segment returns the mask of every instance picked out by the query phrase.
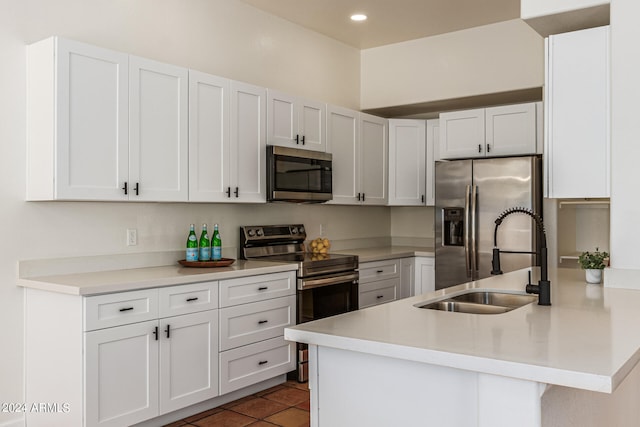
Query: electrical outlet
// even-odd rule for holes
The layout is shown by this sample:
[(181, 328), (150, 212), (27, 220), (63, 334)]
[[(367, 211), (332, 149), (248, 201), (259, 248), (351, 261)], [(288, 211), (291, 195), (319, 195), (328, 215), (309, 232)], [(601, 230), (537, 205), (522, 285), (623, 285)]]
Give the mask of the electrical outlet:
[(137, 245), (137, 230), (135, 229), (127, 229), (127, 246), (133, 246)]
[(324, 237), (326, 233), (327, 229), (327, 225), (325, 224), (320, 224), (320, 237)]

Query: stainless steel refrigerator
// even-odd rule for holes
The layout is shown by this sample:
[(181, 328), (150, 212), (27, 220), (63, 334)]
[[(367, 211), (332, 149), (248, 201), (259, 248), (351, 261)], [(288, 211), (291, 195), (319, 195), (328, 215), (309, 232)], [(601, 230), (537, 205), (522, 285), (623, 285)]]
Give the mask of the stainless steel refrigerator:
[[(507, 209), (514, 207), (524, 207), (542, 216), (542, 179), (541, 158), (537, 156), (445, 161), (436, 162), (435, 261), (436, 290), (490, 276), (495, 224), (495, 219)], [(499, 227), (497, 235), (498, 247), (502, 250), (528, 252), (537, 252), (538, 244), (536, 224), (528, 215), (509, 215)], [(538, 264), (537, 256), (531, 254), (511, 253), (501, 253), (501, 269), (506, 272)]]

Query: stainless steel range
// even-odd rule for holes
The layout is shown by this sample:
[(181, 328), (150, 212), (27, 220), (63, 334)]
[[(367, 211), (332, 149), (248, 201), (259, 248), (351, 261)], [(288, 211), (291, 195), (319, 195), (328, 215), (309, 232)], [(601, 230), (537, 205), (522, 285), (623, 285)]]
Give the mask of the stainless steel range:
[[(297, 274), (297, 297), (296, 320), (297, 324), (339, 314), (358, 309), (358, 257), (353, 255), (323, 254), (312, 254), (305, 251), (306, 230), (302, 224), (292, 224), (294, 225), (240, 226), (240, 258), (296, 263), (298, 267)], [(297, 343), (298, 353), (297, 381), (304, 382), (308, 380), (308, 352), (306, 344)]]

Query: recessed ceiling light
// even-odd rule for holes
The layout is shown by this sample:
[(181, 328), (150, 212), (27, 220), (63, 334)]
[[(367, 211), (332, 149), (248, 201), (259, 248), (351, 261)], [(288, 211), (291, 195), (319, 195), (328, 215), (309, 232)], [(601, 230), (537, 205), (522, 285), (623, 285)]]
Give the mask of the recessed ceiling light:
[(363, 14), (354, 14), (349, 18), (354, 21), (365, 21), (367, 18), (367, 16)]

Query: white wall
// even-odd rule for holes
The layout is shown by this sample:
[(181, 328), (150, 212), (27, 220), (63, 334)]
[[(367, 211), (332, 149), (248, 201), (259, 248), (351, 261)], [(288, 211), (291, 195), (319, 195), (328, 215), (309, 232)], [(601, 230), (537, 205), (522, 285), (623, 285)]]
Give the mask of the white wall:
[(463, 97), (539, 87), (544, 84), (544, 39), (524, 22), (517, 19), (495, 24), (364, 50), (362, 55), (361, 109), (369, 109), (451, 99)]
[[(109, 203), (76, 203), (24, 202), (25, 186), (26, 79), (25, 62), (25, 45), (55, 34), (105, 47), (156, 59), (353, 108), (359, 108), (359, 51), (266, 14), (235, 0), (32, 0), (26, 1), (0, 0), (0, 118), (0, 201), (0, 228), (0, 323), (3, 327), (0, 337), (0, 402), (23, 402), (23, 325), (22, 289), (15, 285), (17, 260), (137, 252), (175, 250), (183, 247), (189, 223), (220, 222), (225, 245), (237, 245), (239, 224), (303, 221), (313, 237), (318, 233), (320, 222), (328, 224), (327, 237), (352, 239), (390, 235), (389, 208), (273, 205)], [(138, 228), (139, 246), (125, 247), (125, 228)], [(21, 418), (20, 414), (0, 413), (0, 426)]]

